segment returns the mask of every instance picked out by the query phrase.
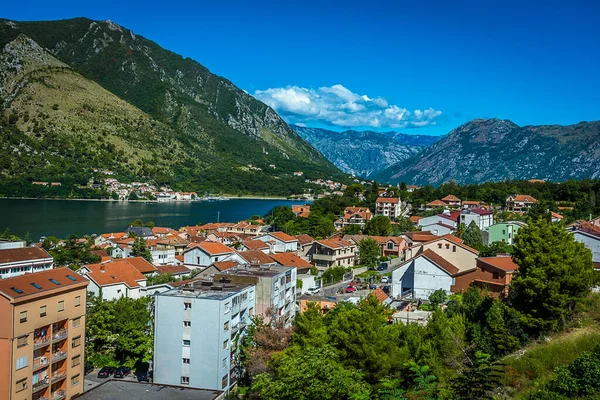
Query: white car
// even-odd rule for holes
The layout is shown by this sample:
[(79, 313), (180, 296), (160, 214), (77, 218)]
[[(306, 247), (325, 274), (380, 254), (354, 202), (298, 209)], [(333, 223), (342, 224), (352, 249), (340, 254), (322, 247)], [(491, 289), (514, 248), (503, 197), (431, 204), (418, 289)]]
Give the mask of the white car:
[(385, 276), (381, 278), (381, 283), (391, 283), (391, 277), (387, 276)]
[(305, 293), (307, 295), (314, 295), (320, 292), (320, 288), (316, 287), (311, 287), (307, 289)]

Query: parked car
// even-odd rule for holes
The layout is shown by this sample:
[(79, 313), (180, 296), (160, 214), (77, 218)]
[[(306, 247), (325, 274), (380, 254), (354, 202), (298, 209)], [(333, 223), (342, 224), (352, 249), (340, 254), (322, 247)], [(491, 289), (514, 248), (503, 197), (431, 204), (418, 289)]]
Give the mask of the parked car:
[(345, 290), (346, 293), (352, 293), (356, 292), (356, 288), (353, 286), (348, 286)]
[(387, 276), (383, 276), (381, 279), (381, 283), (391, 283), (391, 277)]
[(123, 378), (127, 376), (131, 373), (131, 369), (130, 367), (122, 366), (115, 370), (114, 377), (117, 378)]
[(152, 377), (152, 371), (138, 371), (136, 374), (137, 380), (140, 382), (150, 382), (150, 380)]
[(86, 364), (84, 367), (84, 375), (86, 375), (93, 371), (94, 370), (94, 366), (90, 364)]
[(318, 287), (313, 286), (313, 287), (308, 288), (305, 293), (307, 295), (314, 295), (319, 293), (320, 292), (320, 288)]
[(377, 268), (378, 271), (382, 271), (387, 270), (388, 266), (388, 263), (384, 262), (382, 262)]
[(114, 374), (115, 370), (115, 368), (113, 367), (103, 367), (98, 373), (98, 378), (107, 378)]

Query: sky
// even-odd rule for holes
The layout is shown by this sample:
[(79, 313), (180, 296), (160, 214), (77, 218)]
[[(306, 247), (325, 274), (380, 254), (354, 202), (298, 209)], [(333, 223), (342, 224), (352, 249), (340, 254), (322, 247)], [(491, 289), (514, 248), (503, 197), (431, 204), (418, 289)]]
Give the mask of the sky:
[(364, 129), (434, 135), (443, 134), (474, 118), (507, 118), (520, 125), (569, 124), (600, 119), (600, 3), (592, 1), (436, 1), (419, 2), (393, 1), (239, 1), (120, 1), (104, 0), (100, 2), (29, 0), (26, 7), (21, 2), (5, 2), (0, 9), (0, 17), (17, 20), (52, 20), (82, 16), (99, 20), (109, 19), (177, 53), (195, 60), (271, 106), (289, 123), (335, 130)]

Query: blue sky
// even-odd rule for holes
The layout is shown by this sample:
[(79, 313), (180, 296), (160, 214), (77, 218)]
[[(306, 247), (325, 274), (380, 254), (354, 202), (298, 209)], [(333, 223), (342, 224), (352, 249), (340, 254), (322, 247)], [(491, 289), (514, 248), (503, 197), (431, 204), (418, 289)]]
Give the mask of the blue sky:
[(600, 6), (594, 2), (480, 1), (380, 2), (376, 1), (202, 2), (104, 1), (100, 2), (30, 0), (25, 8), (20, 2), (4, 2), (0, 17), (18, 20), (58, 19), (84, 16), (94, 19), (109, 19), (146, 37), (173, 51), (192, 58), (274, 107), (287, 121), (341, 130), (347, 127), (356, 129), (395, 130), (416, 134), (442, 134), (475, 117), (494, 117), (511, 119), (519, 125), (540, 124), (569, 124), (600, 119)]

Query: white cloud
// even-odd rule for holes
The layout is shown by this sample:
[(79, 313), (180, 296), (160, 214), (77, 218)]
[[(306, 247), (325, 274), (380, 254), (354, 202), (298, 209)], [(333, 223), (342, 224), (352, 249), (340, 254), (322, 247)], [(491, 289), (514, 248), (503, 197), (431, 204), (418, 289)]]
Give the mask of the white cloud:
[(271, 88), (264, 90), (256, 90), (254, 96), (272, 107), (290, 123), (303, 124), (317, 122), (346, 127), (396, 128), (419, 127), (435, 124), (436, 120), (442, 113), (432, 108), (411, 111), (396, 105), (391, 105), (384, 99), (380, 97), (375, 98), (355, 93), (341, 85), (337, 84), (329, 87), (321, 87), (317, 89), (290, 86), (283, 88)]

